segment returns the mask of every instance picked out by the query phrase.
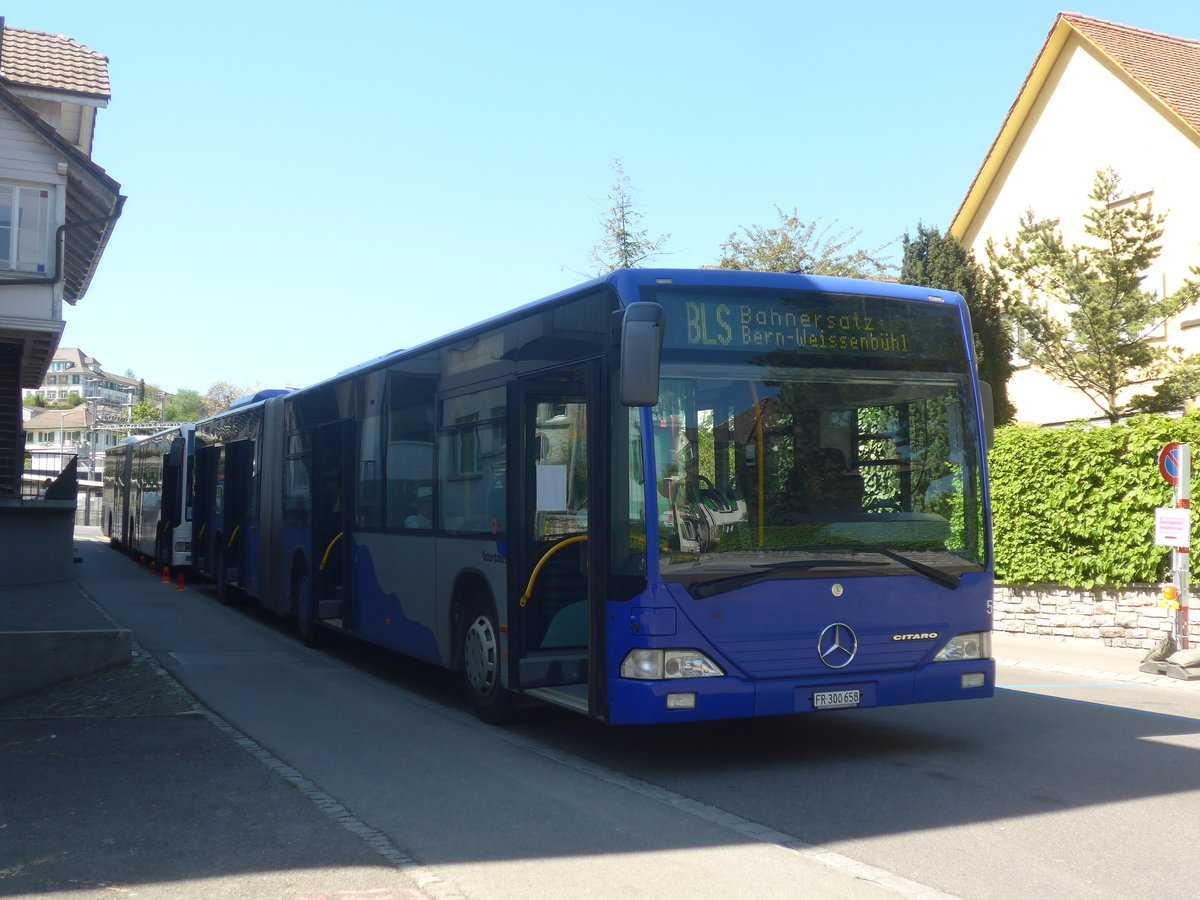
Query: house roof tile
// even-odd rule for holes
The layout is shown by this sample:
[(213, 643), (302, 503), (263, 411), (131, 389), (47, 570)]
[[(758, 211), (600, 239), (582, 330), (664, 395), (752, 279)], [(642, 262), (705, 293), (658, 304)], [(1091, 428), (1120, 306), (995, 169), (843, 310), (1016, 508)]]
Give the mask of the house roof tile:
[(67, 36), (4, 26), (0, 48), (0, 72), (4, 81), (11, 85), (69, 92), (107, 100), (111, 97), (106, 57)]
[(981, 167), (951, 223), (949, 231), (955, 238), (962, 240), (989, 186), (1033, 105), (1033, 100), (1044, 87), (1049, 73), (1072, 33), (1106, 57), (1162, 105), (1163, 110), (1200, 138), (1200, 42), (1142, 30), (1073, 13), (1060, 13), (1057, 18)]
[(1200, 41), (1183, 39), (1064, 12), (1060, 17), (1118, 64), (1131, 76), (1159, 98), (1195, 130), (1200, 132)]

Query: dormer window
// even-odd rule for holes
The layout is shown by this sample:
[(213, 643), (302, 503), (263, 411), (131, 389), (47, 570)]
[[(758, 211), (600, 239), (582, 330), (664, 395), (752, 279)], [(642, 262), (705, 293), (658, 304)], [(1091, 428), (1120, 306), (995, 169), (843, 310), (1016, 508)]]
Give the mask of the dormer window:
[(0, 270), (44, 274), (50, 270), (50, 190), (43, 188), (0, 183)]

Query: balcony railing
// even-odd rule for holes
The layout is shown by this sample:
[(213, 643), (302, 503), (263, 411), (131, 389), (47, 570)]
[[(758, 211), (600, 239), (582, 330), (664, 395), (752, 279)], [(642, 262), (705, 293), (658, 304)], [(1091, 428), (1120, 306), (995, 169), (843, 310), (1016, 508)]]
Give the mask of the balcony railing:
[(21, 500), (61, 500), (76, 501), (78, 482), (78, 459), (73, 454), (60, 469), (57, 459), (54, 466), (48, 466), (42, 455), (25, 453), (26, 464), (21, 481)]

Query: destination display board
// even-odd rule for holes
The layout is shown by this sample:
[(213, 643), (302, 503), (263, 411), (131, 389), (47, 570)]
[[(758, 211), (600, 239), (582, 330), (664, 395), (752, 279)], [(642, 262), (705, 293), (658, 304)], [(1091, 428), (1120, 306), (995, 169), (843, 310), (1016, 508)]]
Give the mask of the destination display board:
[(965, 365), (964, 339), (959, 310), (955, 305), (877, 297), (807, 292), (716, 293), (665, 288), (656, 292), (667, 318), (663, 345), (668, 348), (740, 351), (768, 355), (776, 364), (790, 357), (806, 358), (853, 357), (880, 360), (923, 360), (930, 363)]

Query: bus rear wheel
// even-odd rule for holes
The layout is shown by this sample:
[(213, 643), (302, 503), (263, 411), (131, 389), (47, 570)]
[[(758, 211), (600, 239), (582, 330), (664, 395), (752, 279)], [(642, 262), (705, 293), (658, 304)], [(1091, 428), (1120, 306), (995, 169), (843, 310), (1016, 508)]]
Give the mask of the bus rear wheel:
[(294, 567), (292, 583), (293, 606), (297, 631), (302, 643), (308, 648), (316, 648), (327, 646), (331, 641), (332, 634), (319, 624), (316, 617), (312, 595), (312, 583), (307, 564), (299, 560)]
[(465, 622), (462, 641), (463, 672), (469, 698), (476, 715), (484, 721), (494, 724), (505, 722), (511, 716), (512, 696), (501, 684), (499, 630), (491, 603), (481, 599), (469, 605), (470, 613)]
[(217, 585), (217, 595), (219, 603), (226, 606), (233, 605), (235, 601), (234, 588), (229, 581), (225, 567), (224, 555), (219, 546), (215, 554), (214, 567)]

